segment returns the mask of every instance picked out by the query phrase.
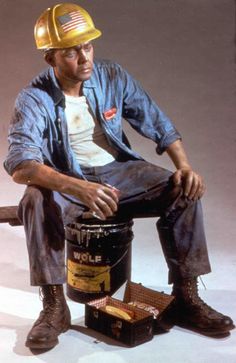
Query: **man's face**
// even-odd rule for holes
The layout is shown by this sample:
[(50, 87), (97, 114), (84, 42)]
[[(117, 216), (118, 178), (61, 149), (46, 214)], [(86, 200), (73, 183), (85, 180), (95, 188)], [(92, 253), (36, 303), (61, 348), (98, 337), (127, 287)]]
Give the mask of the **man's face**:
[(53, 64), (56, 75), (60, 81), (68, 81), (74, 83), (82, 82), (90, 78), (93, 68), (93, 47), (91, 43), (92, 42), (88, 42), (74, 47), (62, 49), (55, 50), (53, 56)]

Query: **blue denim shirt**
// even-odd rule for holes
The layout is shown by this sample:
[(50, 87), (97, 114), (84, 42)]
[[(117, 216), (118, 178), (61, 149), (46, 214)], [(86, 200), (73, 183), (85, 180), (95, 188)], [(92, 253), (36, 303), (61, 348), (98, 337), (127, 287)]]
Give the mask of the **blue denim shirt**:
[[(16, 100), (14, 112), (9, 132), (9, 151), (4, 166), (9, 174), (24, 160), (34, 160), (48, 165), (63, 173), (80, 177), (82, 176), (81, 168), (74, 156), (69, 143), (67, 124), (65, 113), (65, 99), (54, 74), (53, 68), (50, 67), (33, 80), (29, 86), (21, 91)], [(122, 155), (129, 159), (143, 159), (140, 155), (133, 151), (127, 143), (122, 130), (122, 118), (128, 121), (132, 127), (142, 135), (157, 143), (157, 153), (161, 154), (170, 144), (181, 137), (170, 120), (142, 88), (120, 65), (107, 61), (95, 61), (93, 72), (89, 80), (83, 82), (83, 93), (87, 99), (92, 113), (96, 116), (101, 125), (109, 143)]]

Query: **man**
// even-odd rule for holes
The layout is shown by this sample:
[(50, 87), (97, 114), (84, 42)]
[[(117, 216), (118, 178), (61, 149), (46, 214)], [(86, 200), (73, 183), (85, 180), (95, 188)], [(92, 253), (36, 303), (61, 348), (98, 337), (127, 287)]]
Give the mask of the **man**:
[[(9, 135), (9, 152), (4, 166), (15, 182), (28, 185), (19, 206), (19, 216), (24, 224), (30, 261), (31, 285), (40, 286), (43, 297), (43, 310), (28, 335), (26, 345), (34, 349), (51, 348), (58, 343), (58, 335), (70, 328), (70, 314), (63, 292), (63, 285), (65, 281), (64, 256), (64, 225), (73, 221), (84, 212), (102, 220), (127, 215), (135, 218), (140, 215), (160, 217), (157, 224), (160, 239), (169, 270), (169, 283), (173, 283), (173, 294), (176, 298), (172, 316), (176, 324), (194, 329), (203, 334), (217, 337), (227, 334), (234, 328), (233, 321), (205, 304), (197, 294), (197, 276), (210, 272), (210, 268), (203, 226), (200, 200), (205, 188), (201, 177), (191, 168), (183, 147), (180, 135), (168, 118), (135, 80), (117, 64), (105, 61), (94, 61), (92, 41), (102, 34), (96, 29), (89, 14), (78, 5), (63, 3), (46, 10), (36, 22), (35, 35), (37, 49), (44, 49), (44, 56), (49, 68), (37, 77), (18, 95)], [(123, 117), (141, 134), (156, 142), (158, 154), (167, 152), (177, 170), (173, 173), (147, 162), (132, 150), (122, 130), (121, 121)]]

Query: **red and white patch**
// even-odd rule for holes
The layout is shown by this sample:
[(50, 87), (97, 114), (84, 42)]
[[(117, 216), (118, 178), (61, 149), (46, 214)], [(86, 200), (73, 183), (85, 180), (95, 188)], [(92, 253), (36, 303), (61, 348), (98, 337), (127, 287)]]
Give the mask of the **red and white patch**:
[(115, 117), (115, 116), (117, 112), (117, 108), (114, 107), (109, 110), (104, 112), (103, 114), (106, 120), (110, 120)]

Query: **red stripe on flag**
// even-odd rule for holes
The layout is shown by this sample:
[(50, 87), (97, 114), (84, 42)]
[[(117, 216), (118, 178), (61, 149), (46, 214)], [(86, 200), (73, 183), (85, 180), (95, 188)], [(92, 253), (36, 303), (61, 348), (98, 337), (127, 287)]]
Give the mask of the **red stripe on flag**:
[(63, 30), (66, 31), (70, 30), (72, 28), (82, 27), (86, 25), (86, 23), (84, 22), (75, 21), (71, 22), (66, 25), (62, 26)]

